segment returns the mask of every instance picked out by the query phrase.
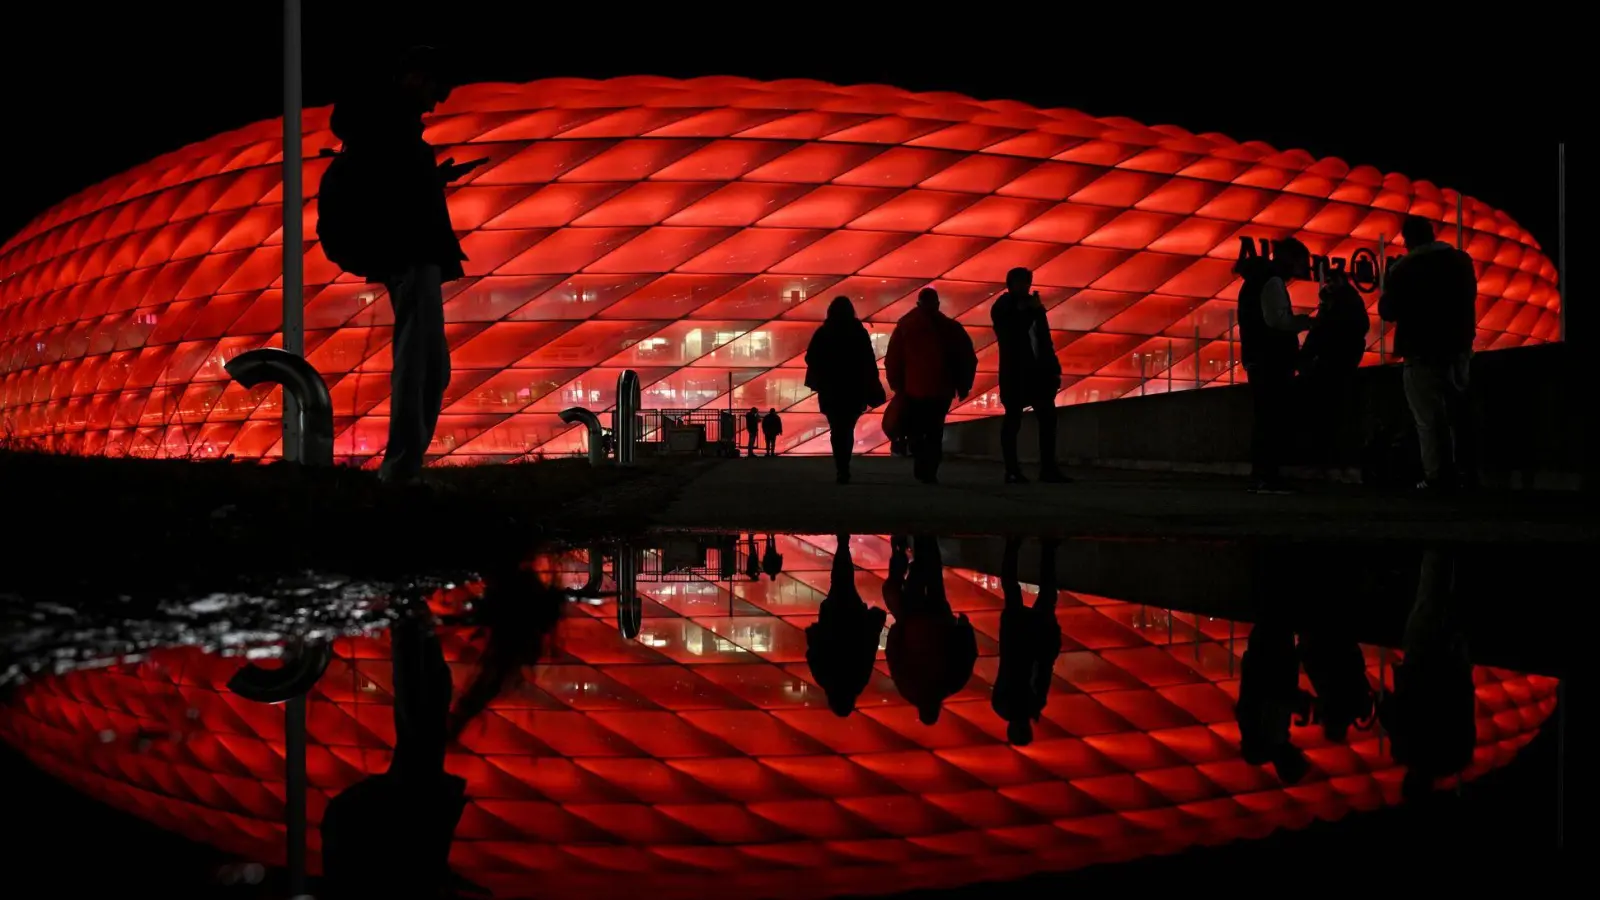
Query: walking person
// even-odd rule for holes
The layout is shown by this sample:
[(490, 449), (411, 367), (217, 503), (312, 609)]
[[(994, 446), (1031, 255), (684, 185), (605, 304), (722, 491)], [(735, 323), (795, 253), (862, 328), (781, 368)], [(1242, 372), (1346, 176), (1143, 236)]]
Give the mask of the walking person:
[(1299, 350), (1298, 334), (1310, 328), (1310, 316), (1294, 314), (1287, 287), (1293, 280), (1309, 274), (1310, 254), (1305, 245), (1292, 237), (1276, 243), (1270, 262), (1254, 257), (1240, 260), (1236, 270), (1244, 279), (1238, 295), (1237, 310), (1241, 356), (1252, 396), (1252, 493), (1285, 493), (1280, 470), (1288, 435), (1293, 425), (1293, 381)]
[(1300, 407), (1315, 458), (1321, 463), (1334, 464), (1350, 461), (1340, 451), (1338, 439), (1352, 413), (1355, 374), (1364, 356), (1371, 322), (1363, 300), (1344, 272), (1330, 271), (1319, 292), (1319, 308), (1299, 353), (1298, 377), (1303, 389)]
[(866, 328), (856, 316), (853, 305), (847, 297), (838, 296), (830, 304), (826, 319), (813, 335), (805, 356), (807, 368), (805, 385), (818, 394), (819, 406), (829, 425), (832, 451), (838, 484), (848, 484), (850, 480), (850, 461), (854, 446), (854, 429), (864, 410), (883, 404), (885, 397), (869, 335)]
[(1032, 274), (1027, 268), (1011, 269), (1007, 276), (1007, 291), (996, 300), (990, 311), (999, 351), (999, 390), (1004, 412), (1001, 434), (1006, 483), (1028, 483), (1019, 463), (1017, 441), (1024, 413), (1030, 406), (1034, 411), (1038, 428), (1040, 481), (1062, 483), (1072, 480), (1059, 471), (1056, 458), (1056, 416), (1055, 397), (1061, 386), (1061, 367), (1054, 348), (1045, 311), (1038, 293), (1032, 290)]
[(976, 375), (977, 358), (972, 341), (963, 326), (939, 311), (939, 296), (933, 288), (922, 289), (915, 308), (900, 319), (892, 333), (885, 361), (888, 382), (897, 396), (904, 395), (904, 427), (914, 459), (915, 478), (926, 484), (936, 484), (941, 459), (944, 421), (953, 399), (966, 399)]
[(463, 276), (464, 255), (452, 226), (444, 188), (486, 161), (436, 163), (434, 148), (423, 139), (423, 117), (449, 96), (450, 87), (441, 76), (436, 54), (429, 48), (414, 48), (404, 53), (388, 75), (349, 93), (335, 104), (330, 126), (344, 146), (320, 184), (318, 234), (328, 258), (348, 272), (385, 285), (394, 314), (389, 434), (379, 477), (388, 482), (411, 482), (418, 476), (436, 428), (450, 374), (449, 348), (445, 337), (442, 285)]
[(830, 708), (837, 716), (846, 717), (854, 710), (858, 699), (872, 679), (879, 643), (887, 618), (885, 609), (868, 606), (857, 588), (849, 534), (839, 534), (830, 573), (828, 590), (819, 607), (817, 620), (806, 628), (806, 661), (813, 677), (823, 689)]
[(776, 456), (776, 444), (783, 431), (782, 421), (775, 408), (769, 408), (769, 412), (760, 420), (760, 427), (765, 443), (765, 456), (770, 457)]
[(757, 454), (757, 442), (761, 424), (761, 415), (754, 405), (747, 412), (744, 417), (746, 440), (747, 456), (754, 458)]
[(1404, 360), (1403, 379), (1405, 394), (1415, 422), (1425, 478), (1417, 487), (1437, 491), (1459, 486), (1464, 473), (1458, 469), (1458, 440), (1465, 438), (1465, 400), (1475, 332), (1477, 280), (1472, 260), (1466, 253), (1436, 239), (1432, 224), (1421, 216), (1407, 216), (1401, 231), (1408, 252), (1386, 273), (1384, 290), (1379, 302), (1380, 317), (1395, 324), (1394, 353)]

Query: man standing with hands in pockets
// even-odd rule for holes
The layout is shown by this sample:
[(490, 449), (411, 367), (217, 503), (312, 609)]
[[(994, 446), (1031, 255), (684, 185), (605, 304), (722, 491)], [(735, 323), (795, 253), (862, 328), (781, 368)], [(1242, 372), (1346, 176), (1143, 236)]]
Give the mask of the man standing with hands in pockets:
[(1056, 457), (1056, 418), (1055, 397), (1061, 386), (1061, 369), (1050, 334), (1047, 318), (1039, 293), (1032, 290), (1032, 274), (1027, 268), (1011, 269), (1007, 276), (1007, 291), (996, 300), (990, 312), (999, 350), (999, 390), (1004, 412), (1001, 437), (1006, 483), (1027, 483), (1029, 479), (1023, 474), (1018, 455), (1017, 440), (1025, 410), (1033, 407), (1038, 425), (1040, 482), (1064, 483), (1072, 480), (1058, 469)]

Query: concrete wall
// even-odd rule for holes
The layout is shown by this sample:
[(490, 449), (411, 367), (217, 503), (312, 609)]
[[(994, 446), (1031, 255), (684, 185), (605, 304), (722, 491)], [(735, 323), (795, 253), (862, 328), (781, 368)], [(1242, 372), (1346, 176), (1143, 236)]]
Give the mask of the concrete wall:
[[(1471, 402), (1480, 478), (1491, 486), (1576, 488), (1592, 458), (1581, 437), (1591, 414), (1585, 378), (1569, 345), (1553, 344), (1480, 353), (1473, 360)], [(1064, 407), (1058, 411), (1058, 454), (1068, 464), (1234, 474), (1248, 473), (1252, 417), (1247, 386), (1178, 390), (1174, 392)], [(1399, 365), (1361, 368), (1350, 413), (1337, 423), (1330, 440), (1319, 440), (1302, 430), (1291, 453), (1289, 471), (1293, 476), (1406, 483), (1418, 477), (1414, 431), (1402, 392)], [(953, 425), (946, 430), (946, 453), (973, 458), (1000, 459), (1000, 419), (996, 417)], [(1027, 417), (1019, 443), (1024, 462), (1037, 460), (1037, 437), (1032, 416)]]

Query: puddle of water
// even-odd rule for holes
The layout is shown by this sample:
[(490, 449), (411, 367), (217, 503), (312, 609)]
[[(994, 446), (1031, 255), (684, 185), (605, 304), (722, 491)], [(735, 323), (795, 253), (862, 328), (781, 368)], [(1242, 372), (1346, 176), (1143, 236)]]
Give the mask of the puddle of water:
[[(499, 897), (617, 896), (647, 879), (655, 896), (820, 898), (1009, 879), (1259, 837), (1466, 784), (1510, 763), (1556, 712), (1555, 676), (1474, 663), (1461, 554), (1405, 551), (1366, 586), (1388, 610), (1337, 616), (1272, 601), (1260, 573), (1296, 560), (1293, 551), (1245, 548), (1237, 571), (1258, 579), (1189, 595), (1156, 576), (1191, 551), (1226, 580), (1230, 547), (1049, 544), (982, 539), (706, 535), (663, 537), (647, 547), (551, 550), (514, 574), (445, 585), (416, 581), (397, 593), (427, 602), (389, 603), (380, 587), (317, 579), (262, 597), (211, 597), (179, 602), (115, 638), (76, 609), (47, 612), (12, 655), (20, 681), (0, 707), (0, 735), (42, 770), (104, 803), (246, 862), (282, 866), (286, 853), (283, 707), (247, 700), (228, 685), (250, 658), (273, 657), (287, 635), (327, 640), (332, 659), (307, 696), (311, 871), (347, 875), (374, 897), (389, 878), (411, 886), (449, 872)], [(1101, 593), (1108, 585), (1192, 600), (1188, 610)], [(1256, 622), (1210, 614), (1237, 597)], [(1131, 577), (1127, 561), (1139, 557), (1149, 578)], [(1357, 639), (1391, 634), (1390, 647)]]

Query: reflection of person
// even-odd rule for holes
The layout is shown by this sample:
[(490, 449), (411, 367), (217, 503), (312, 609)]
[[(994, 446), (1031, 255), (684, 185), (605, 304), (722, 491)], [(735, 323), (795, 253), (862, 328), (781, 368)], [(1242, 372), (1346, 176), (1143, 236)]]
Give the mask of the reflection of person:
[(1018, 572), (1021, 538), (1007, 538), (1001, 572), (1005, 606), (1001, 614), (999, 671), (994, 686), (992, 706), (1008, 724), (1007, 739), (1013, 746), (1026, 746), (1033, 741), (1033, 723), (1038, 721), (1047, 702), (1055, 661), (1062, 649), (1061, 629), (1055, 614), (1058, 592), (1055, 573), (1056, 541), (1041, 541), (1039, 593), (1032, 608), (1025, 605)]
[(939, 296), (933, 288), (922, 289), (915, 308), (900, 319), (892, 333), (884, 365), (891, 388), (904, 404), (902, 429), (910, 443), (916, 479), (926, 484), (937, 483), (937, 471), (941, 462), (944, 421), (954, 398), (966, 399), (976, 375), (976, 355), (970, 335), (959, 323), (939, 311)]
[(1297, 648), (1301, 662), (1315, 692), (1315, 717), (1320, 721), (1326, 738), (1335, 744), (1344, 742), (1352, 726), (1364, 728), (1370, 725), (1375, 709), (1375, 695), (1367, 676), (1365, 659), (1357, 642), (1348, 636), (1326, 629), (1305, 629), (1300, 635)]
[(756, 536), (753, 532), (747, 535), (745, 548), (746, 564), (745, 575), (752, 581), (759, 580), (761, 573), (761, 554), (756, 543)]
[(745, 414), (744, 419), (745, 425), (747, 457), (753, 457), (757, 456), (757, 442), (761, 424), (761, 415), (755, 407), (751, 407)]
[(944, 701), (964, 688), (972, 673), (977, 656), (975, 632), (966, 615), (953, 613), (944, 590), (942, 560), (936, 537), (918, 535), (914, 540), (914, 551), (908, 567), (905, 561), (905, 539), (894, 538), (889, 576), (884, 587), (885, 602), (895, 619), (887, 637), (886, 656), (890, 674), (900, 694), (918, 710), (919, 720), (928, 725), (936, 724)]
[(1017, 439), (1025, 409), (1033, 407), (1039, 434), (1040, 481), (1061, 482), (1070, 480), (1058, 470), (1056, 458), (1056, 417), (1055, 396), (1061, 386), (1061, 367), (1056, 355), (1046, 315), (1038, 293), (1032, 290), (1032, 274), (1027, 268), (1014, 268), (1007, 275), (1008, 290), (994, 302), (991, 315), (999, 351), (999, 389), (1004, 412), (1001, 435), (1006, 483), (1026, 483), (1018, 457)]
[(1293, 630), (1281, 624), (1264, 622), (1253, 627), (1240, 666), (1239, 692), (1235, 712), (1240, 732), (1241, 754), (1250, 765), (1272, 764), (1280, 779), (1288, 785), (1299, 781), (1310, 767), (1303, 754), (1290, 740), (1290, 720), (1298, 713), (1303, 725), (1310, 717), (1311, 697), (1298, 686), (1299, 670)]
[(762, 570), (767, 574), (769, 578), (775, 581), (778, 575), (782, 573), (783, 555), (778, 551), (775, 535), (768, 534), (765, 541), (765, 546), (761, 561)]
[(807, 651), (806, 660), (814, 678), (826, 694), (830, 708), (841, 717), (849, 715), (872, 676), (880, 637), (886, 620), (885, 609), (868, 607), (857, 589), (849, 535), (840, 534), (832, 565), (828, 593), (820, 605), (817, 621), (806, 628)]
[(776, 455), (776, 442), (783, 432), (782, 421), (775, 408), (771, 408), (767, 414), (761, 419), (760, 425), (765, 443), (765, 455), (769, 457)]
[(1294, 413), (1291, 393), (1299, 348), (1298, 333), (1311, 327), (1310, 317), (1294, 314), (1287, 285), (1309, 271), (1309, 251), (1300, 241), (1290, 238), (1276, 243), (1270, 262), (1255, 258), (1241, 259), (1237, 268), (1244, 281), (1238, 293), (1237, 312), (1241, 359), (1246, 370), (1253, 407), (1252, 442), (1252, 492), (1277, 493), (1284, 490), (1279, 471), (1285, 448), (1286, 429), (1291, 427)]
[(1476, 742), (1475, 699), (1471, 664), (1455, 598), (1455, 559), (1447, 553), (1428, 549), (1423, 555), (1415, 603), (1406, 622), (1402, 646), (1403, 658), (1394, 668), (1394, 689), (1381, 703), (1378, 714), (1385, 730), (1391, 735), (1393, 759), (1408, 767), (1402, 786), (1404, 796), (1414, 799), (1429, 793), (1437, 779), (1459, 772), (1471, 763)]
[(436, 54), (427, 48), (415, 48), (402, 55), (390, 78), (373, 81), (337, 101), (330, 126), (343, 145), (324, 204), (318, 228), (332, 260), (353, 273), (385, 285), (394, 313), (389, 437), (379, 475), (387, 481), (410, 481), (420, 472), (435, 430), (451, 369), (444, 325), (442, 284), (462, 277), (464, 256), (452, 226), (443, 187), (472, 171), (481, 161), (436, 163), (434, 149), (423, 138), (422, 118), (451, 92), (442, 76)]
[(807, 368), (806, 386), (817, 393), (820, 409), (829, 424), (831, 445), (838, 483), (845, 484), (850, 481), (850, 464), (856, 423), (865, 410), (884, 402), (885, 398), (870, 337), (865, 327), (856, 317), (854, 308), (847, 296), (838, 296), (829, 305), (826, 321), (814, 332), (805, 356)]
[(1457, 440), (1470, 437), (1459, 433), (1464, 427), (1464, 404), (1476, 327), (1477, 276), (1470, 255), (1436, 238), (1428, 219), (1409, 215), (1401, 226), (1407, 253), (1387, 271), (1378, 311), (1384, 320), (1395, 323), (1394, 352), (1404, 359), (1403, 381), (1407, 401), (1412, 411), (1421, 450), (1425, 480), (1419, 487), (1434, 489), (1452, 488), (1465, 473), (1457, 471)]
[(409, 614), (394, 625), (391, 634), (396, 742), (388, 770), (358, 782), (330, 800), (321, 825), (326, 893), (332, 897), (437, 897), (451, 879), (447, 861), (454, 831), (465, 806), (465, 780), (445, 772), (447, 725), (451, 696), (451, 677), (429, 615), (425, 612)]

